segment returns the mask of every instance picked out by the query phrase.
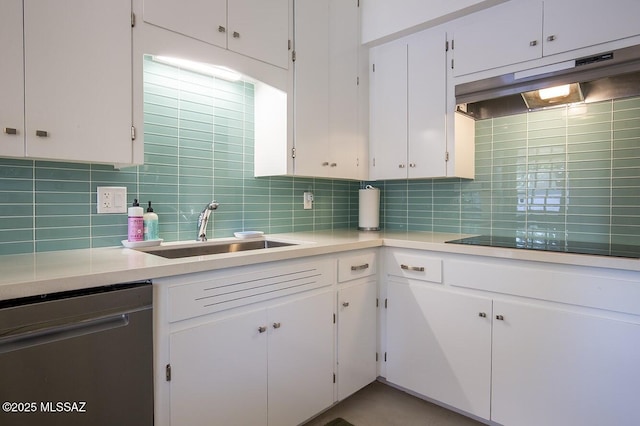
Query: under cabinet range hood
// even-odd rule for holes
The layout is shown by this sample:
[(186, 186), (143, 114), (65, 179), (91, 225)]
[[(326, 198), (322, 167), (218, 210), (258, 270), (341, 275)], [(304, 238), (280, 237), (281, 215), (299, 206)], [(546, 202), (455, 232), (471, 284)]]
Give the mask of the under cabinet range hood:
[(533, 110), (581, 102), (589, 103), (636, 96), (640, 96), (640, 45), (607, 52), (547, 66), (532, 70), (528, 70), (457, 85), (455, 91), (458, 109), (477, 119), (483, 119), (523, 113)]

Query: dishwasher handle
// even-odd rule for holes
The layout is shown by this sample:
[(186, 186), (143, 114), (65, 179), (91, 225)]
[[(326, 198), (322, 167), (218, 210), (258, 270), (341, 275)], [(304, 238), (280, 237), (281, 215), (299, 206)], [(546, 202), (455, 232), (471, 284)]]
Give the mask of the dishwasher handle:
[(86, 335), (127, 326), (129, 323), (129, 313), (122, 313), (120, 314), (86, 320), (80, 322), (67, 324), (40, 329), (36, 331), (32, 331), (0, 337), (0, 354), (6, 353), (23, 349), (55, 342)]

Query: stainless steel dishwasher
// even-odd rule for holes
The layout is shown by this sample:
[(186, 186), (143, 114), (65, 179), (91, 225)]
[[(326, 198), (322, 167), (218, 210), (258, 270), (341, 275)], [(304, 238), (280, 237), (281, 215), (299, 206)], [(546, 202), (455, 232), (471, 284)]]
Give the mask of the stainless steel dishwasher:
[(0, 425), (34, 425), (151, 426), (153, 422), (152, 323), (152, 287), (150, 282), (143, 282), (100, 287), (84, 290), (58, 293), (0, 302), (0, 421)]

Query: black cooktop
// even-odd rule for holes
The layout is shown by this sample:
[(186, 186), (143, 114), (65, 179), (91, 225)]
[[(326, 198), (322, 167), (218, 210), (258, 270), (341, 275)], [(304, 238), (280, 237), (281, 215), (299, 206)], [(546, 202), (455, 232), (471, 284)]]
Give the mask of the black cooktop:
[(483, 235), (448, 241), (446, 242), (450, 243), (494, 247), (525, 249), (578, 254), (585, 254), (618, 257), (629, 258), (640, 258), (640, 246), (602, 243), (572, 241), (538, 238), (512, 237), (490, 236)]

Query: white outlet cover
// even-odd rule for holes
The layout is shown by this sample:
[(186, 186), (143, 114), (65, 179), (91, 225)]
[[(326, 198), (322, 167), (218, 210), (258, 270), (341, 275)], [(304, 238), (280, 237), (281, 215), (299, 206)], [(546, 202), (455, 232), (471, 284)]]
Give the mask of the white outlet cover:
[(127, 207), (126, 203), (127, 195), (127, 187), (97, 187), (97, 214), (126, 213), (127, 211)]

